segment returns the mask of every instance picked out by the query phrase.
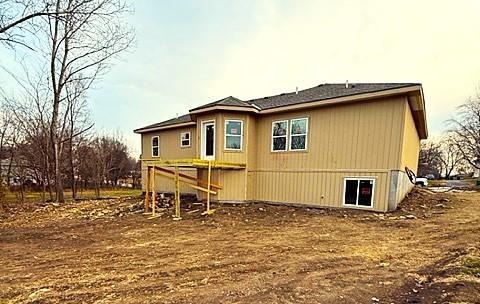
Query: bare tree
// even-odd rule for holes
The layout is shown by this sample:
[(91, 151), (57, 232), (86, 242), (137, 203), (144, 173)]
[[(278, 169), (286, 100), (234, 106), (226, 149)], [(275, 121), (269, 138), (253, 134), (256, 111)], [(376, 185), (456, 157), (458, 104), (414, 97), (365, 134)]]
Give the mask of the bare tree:
[(462, 154), (466, 162), (468, 162), (473, 168), (480, 169), (480, 92), (477, 92), (476, 96), (470, 99), (459, 108), (459, 113), (458, 118), (452, 120), (454, 127), (454, 132), (456, 135), (455, 139), (456, 145)]
[(464, 156), (456, 143), (457, 143), (458, 139), (456, 135), (452, 133), (446, 135), (441, 139), (440, 144), (440, 153), (439, 158), (442, 164), (443, 170), (444, 170), (445, 178), (449, 179), (453, 171), (458, 169), (464, 160)]
[(439, 144), (431, 140), (421, 141), (421, 147), (419, 157), (419, 161), (418, 176), (424, 176), (428, 174), (432, 174), (436, 177), (439, 177), (442, 167), (441, 158), (440, 160), (441, 153), (441, 149)]

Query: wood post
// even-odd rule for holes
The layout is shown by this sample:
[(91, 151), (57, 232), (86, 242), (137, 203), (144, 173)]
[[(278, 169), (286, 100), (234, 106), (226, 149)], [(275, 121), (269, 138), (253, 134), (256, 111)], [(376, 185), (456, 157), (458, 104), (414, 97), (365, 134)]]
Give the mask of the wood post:
[(175, 218), (173, 218), (177, 220), (181, 219), (180, 208), (180, 185), (179, 174), (179, 170), (178, 166), (175, 166), (175, 180), (174, 178), (175, 184)]
[(155, 171), (153, 167), (152, 168), (151, 170), (152, 174), (151, 180), (152, 182), (152, 206), (151, 204), (152, 212), (152, 217), (155, 217), (156, 207), (156, 201), (155, 184)]
[(207, 210), (201, 214), (207, 215), (214, 214), (212, 213), (216, 210), (211, 210), (210, 207), (210, 201), (211, 177), (212, 165), (212, 161), (209, 160), (208, 163), (208, 170), (207, 185), (207, 189), (210, 191), (207, 191)]
[(145, 208), (144, 212), (147, 213), (148, 213), (150, 205), (150, 200), (151, 186), (151, 182), (150, 180), (151, 176), (151, 171), (154, 169), (150, 166), (148, 166), (147, 169), (146, 179), (145, 184), (146, 188), (145, 199)]

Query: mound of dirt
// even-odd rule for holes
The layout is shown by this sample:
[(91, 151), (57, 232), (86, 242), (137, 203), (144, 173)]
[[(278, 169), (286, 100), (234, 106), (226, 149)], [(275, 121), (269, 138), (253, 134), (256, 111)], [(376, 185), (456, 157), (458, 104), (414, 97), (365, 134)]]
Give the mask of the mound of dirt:
[(414, 218), (421, 217), (426, 218), (435, 215), (443, 214), (446, 210), (455, 208), (453, 206), (457, 200), (451, 194), (434, 192), (423, 188), (415, 187), (404, 199), (397, 208), (397, 210), (391, 213), (393, 216), (408, 217)]

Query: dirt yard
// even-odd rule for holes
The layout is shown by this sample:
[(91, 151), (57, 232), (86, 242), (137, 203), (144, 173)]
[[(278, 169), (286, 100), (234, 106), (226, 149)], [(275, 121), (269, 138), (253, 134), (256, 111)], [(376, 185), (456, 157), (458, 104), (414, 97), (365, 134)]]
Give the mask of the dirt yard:
[(480, 192), (460, 192), (445, 194), (434, 194), (424, 190), (415, 190), (397, 212), (384, 215), (373, 212), (299, 208), (258, 204), (216, 206), (216, 214), (206, 218), (199, 213), (200, 205), (185, 205), (183, 221), (172, 221), (172, 209), (163, 209), (160, 218), (150, 219), (141, 212), (138, 198), (69, 203), (65, 206), (45, 205), (30, 205), (7, 210), (0, 219), (0, 303), (480, 303)]

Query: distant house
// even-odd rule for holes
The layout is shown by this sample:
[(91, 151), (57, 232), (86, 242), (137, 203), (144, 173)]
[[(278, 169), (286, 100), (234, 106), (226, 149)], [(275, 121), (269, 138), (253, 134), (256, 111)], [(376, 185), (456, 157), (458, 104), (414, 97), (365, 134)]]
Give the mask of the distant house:
[[(189, 114), (134, 130), (142, 136), (142, 159), (147, 160), (203, 159), (246, 164), (244, 170), (214, 170), (212, 179), (225, 187), (212, 198), (219, 201), (262, 201), (319, 206), (356, 208), (380, 211), (394, 210), (398, 204), (413, 187), (406, 174), (406, 167), (416, 173), (419, 153), (420, 139), (427, 139), (427, 130), (424, 99), (421, 85), (414, 83), (349, 83), (343, 84), (323, 84), (304, 90), (249, 100), (241, 100), (231, 96), (190, 110)], [(157, 191), (172, 192), (174, 186), (170, 179), (158, 177), (155, 186)], [(205, 177), (205, 169), (186, 168), (185, 172), (198, 177)], [(202, 199), (203, 193), (191, 188), (182, 186), (182, 192), (196, 193)]]

